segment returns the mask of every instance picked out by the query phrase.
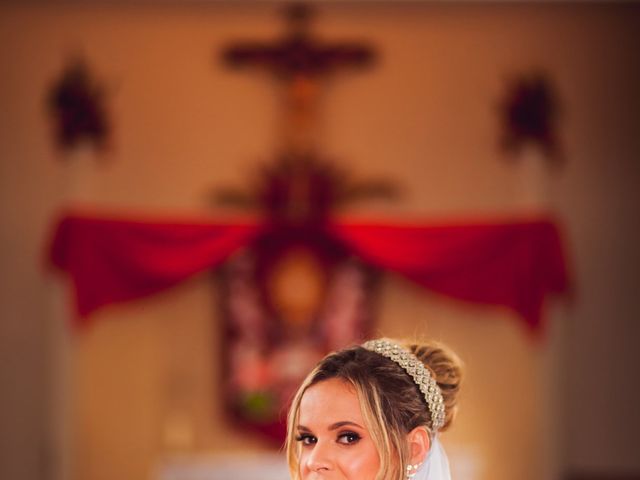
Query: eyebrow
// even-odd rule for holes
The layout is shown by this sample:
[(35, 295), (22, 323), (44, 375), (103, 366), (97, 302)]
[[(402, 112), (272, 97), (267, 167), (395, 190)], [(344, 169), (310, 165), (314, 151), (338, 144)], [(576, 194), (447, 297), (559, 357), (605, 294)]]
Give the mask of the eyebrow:
[[(348, 421), (339, 421), (329, 426), (328, 430), (335, 430), (342, 427), (347, 426), (354, 426), (363, 429), (363, 427), (358, 424), (354, 422)], [(303, 425), (298, 425), (297, 427), (299, 431), (311, 432), (311, 429)]]

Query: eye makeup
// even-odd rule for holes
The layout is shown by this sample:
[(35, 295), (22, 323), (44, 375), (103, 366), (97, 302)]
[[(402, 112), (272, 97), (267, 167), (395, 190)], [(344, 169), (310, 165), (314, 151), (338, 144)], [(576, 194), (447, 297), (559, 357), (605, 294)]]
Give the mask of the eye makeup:
[(296, 441), (301, 442), (303, 446), (311, 445), (317, 443), (317, 438), (312, 435), (308, 433), (302, 433), (295, 437)]
[[(339, 432), (336, 438), (336, 442), (343, 445), (351, 445), (356, 443), (361, 440), (362, 437), (357, 433), (352, 431), (342, 431), (344, 432)], [(305, 446), (311, 445), (317, 443), (318, 439), (313, 435), (304, 431), (297, 436), (296, 435), (295, 440)]]
[(351, 431), (340, 432), (337, 439), (339, 443), (347, 445), (351, 445), (356, 443), (362, 438), (358, 433)]

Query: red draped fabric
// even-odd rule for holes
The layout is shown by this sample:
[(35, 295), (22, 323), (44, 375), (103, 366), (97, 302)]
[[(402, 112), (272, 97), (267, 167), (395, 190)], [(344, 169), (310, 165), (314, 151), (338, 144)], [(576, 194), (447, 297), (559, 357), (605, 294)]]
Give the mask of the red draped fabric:
[(90, 313), (103, 305), (135, 299), (166, 289), (199, 272), (214, 267), (222, 262), (235, 251), (250, 242), (261, 230), (256, 224), (168, 223), (85, 217), (81, 216), (69, 216), (62, 219), (56, 229), (50, 253), (51, 260), (55, 266), (69, 273), (72, 279), (76, 295), (77, 321), (81, 323), (87, 320)]
[(549, 221), (531, 221), (517, 223), (448, 225), (439, 226), (359, 224), (337, 225), (333, 227), (334, 233), (352, 248), (363, 259), (383, 269), (394, 271), (429, 289), (455, 298), (473, 302), (505, 306), (517, 312), (531, 328), (539, 327), (544, 299), (549, 293), (564, 293), (568, 288), (568, 276), (558, 229)]
[[(338, 223), (327, 226), (327, 233), (342, 241), (357, 255), (379, 268), (396, 272), (431, 290), (467, 301), (506, 306), (519, 313), (531, 328), (539, 327), (544, 299), (549, 293), (562, 293), (568, 289), (568, 278), (559, 235), (553, 222), (542, 221), (438, 226)], [(236, 250), (249, 244), (266, 230), (257, 223), (168, 223), (73, 216), (67, 216), (57, 225), (50, 253), (53, 264), (70, 273), (75, 289), (79, 322), (100, 306), (135, 299), (167, 288), (198, 272), (217, 266)]]

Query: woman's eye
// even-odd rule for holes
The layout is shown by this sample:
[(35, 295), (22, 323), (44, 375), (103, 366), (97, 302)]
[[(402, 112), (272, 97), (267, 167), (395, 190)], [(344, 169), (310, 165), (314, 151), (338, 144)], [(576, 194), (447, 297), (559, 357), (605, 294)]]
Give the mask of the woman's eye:
[(307, 434), (302, 434), (296, 437), (297, 441), (302, 443), (304, 445), (309, 445), (314, 444), (318, 441), (317, 440), (314, 436)]
[(347, 432), (340, 434), (338, 438), (338, 442), (344, 444), (352, 444), (357, 442), (361, 437), (357, 433), (353, 432)]

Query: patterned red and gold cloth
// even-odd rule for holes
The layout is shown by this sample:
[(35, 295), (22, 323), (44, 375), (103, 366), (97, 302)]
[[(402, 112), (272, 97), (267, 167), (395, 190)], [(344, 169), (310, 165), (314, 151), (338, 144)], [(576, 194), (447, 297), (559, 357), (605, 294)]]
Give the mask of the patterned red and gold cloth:
[[(552, 220), (541, 218), (516, 221), (449, 224), (330, 222), (320, 228), (329, 236), (342, 243), (354, 254), (370, 265), (399, 274), (430, 290), (464, 301), (504, 306), (516, 312), (532, 330), (540, 329), (544, 300), (550, 294), (566, 293), (569, 288), (568, 270), (558, 229)], [(105, 305), (132, 300), (166, 289), (199, 272), (215, 268), (236, 251), (251, 244), (273, 226), (254, 221), (217, 223), (206, 220), (174, 222), (72, 214), (63, 217), (56, 227), (50, 251), (51, 262), (71, 276), (75, 290), (78, 324), (87, 323), (91, 312)]]

